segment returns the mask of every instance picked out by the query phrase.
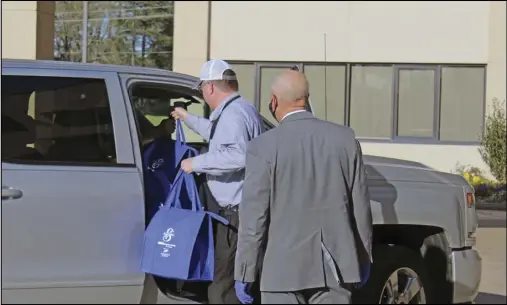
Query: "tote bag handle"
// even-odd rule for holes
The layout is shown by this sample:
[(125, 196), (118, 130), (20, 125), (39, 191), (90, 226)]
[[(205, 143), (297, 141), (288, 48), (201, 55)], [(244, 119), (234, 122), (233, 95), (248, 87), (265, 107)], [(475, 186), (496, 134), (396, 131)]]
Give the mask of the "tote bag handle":
[(180, 120), (176, 120), (176, 135), (175, 152), (175, 156), (176, 160), (175, 164), (179, 164), (184, 158), (187, 153), (189, 158), (190, 157), (197, 156), (198, 154), (197, 150), (193, 148), (188, 145), (187, 144), (183, 129), (182, 124)]

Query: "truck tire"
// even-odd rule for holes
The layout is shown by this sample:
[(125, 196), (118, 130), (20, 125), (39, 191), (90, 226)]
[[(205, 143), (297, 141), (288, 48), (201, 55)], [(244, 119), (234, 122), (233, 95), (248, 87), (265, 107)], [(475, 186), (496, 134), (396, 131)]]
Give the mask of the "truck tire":
[(450, 248), (445, 234), (442, 232), (440, 233), (431, 235), (425, 238), (422, 246), (420, 250), (426, 269), (427, 273), (431, 279), (431, 288), (434, 297), (433, 302), (441, 304), (453, 304), (453, 285), (451, 280), (452, 278), (452, 268), (449, 262), (449, 258), (451, 255), (451, 248)]
[[(430, 281), (423, 261), (421, 255), (417, 252), (402, 246), (377, 245), (373, 249), (373, 263), (369, 279), (363, 287), (353, 292), (352, 299), (353, 303), (358, 304), (427, 304), (432, 302)], [(407, 292), (404, 293), (405, 288)]]

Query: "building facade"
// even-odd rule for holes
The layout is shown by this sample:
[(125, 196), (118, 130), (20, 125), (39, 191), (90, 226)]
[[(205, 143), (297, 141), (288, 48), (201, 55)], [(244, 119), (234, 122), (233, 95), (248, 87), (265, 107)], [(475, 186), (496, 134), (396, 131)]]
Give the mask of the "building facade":
[(174, 57), (173, 66), (176, 71), (197, 75), (203, 62), (211, 58), (223, 59), (231, 63), (239, 75), (241, 92), (255, 104), (263, 115), (269, 118), (268, 108), (270, 84), (276, 74), (297, 64), (309, 78), (311, 102), (317, 116), (330, 121), (351, 126), (361, 140), (364, 153), (417, 161), (443, 171), (453, 171), (457, 163), (477, 166), (487, 170), (478, 151), (485, 119), (494, 98), (504, 100), (506, 85), (506, 26), (505, 1), (430, 1), (426, 2), (312, 1), (293, 2), (265, 1), (232, 2), (199, 1), (195, 2), (175, 1)]
[[(317, 1), (290, 2), (272, 1), (174, 1), (174, 37), (173, 70), (197, 76), (202, 63), (211, 58), (224, 59), (231, 63), (239, 75), (241, 93), (253, 102), (266, 117), (270, 117), (268, 110), (270, 84), (276, 74), (297, 64), (310, 80), (312, 105), (317, 116), (330, 121), (351, 126), (361, 140), (364, 152), (368, 154), (405, 159), (420, 162), (442, 171), (452, 171), (457, 163), (477, 166), (487, 170), (478, 152), (486, 114), (490, 111), (493, 99), (506, 100), (506, 1), (425, 1), (421, 2)], [(53, 59), (54, 1), (3, 1), (2, 6), (2, 58)]]

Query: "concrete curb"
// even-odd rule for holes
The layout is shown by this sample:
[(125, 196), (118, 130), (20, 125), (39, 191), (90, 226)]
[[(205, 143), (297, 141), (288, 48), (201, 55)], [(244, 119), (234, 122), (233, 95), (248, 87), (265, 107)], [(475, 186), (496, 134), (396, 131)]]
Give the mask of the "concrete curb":
[(499, 203), (476, 203), (476, 209), (479, 210), (494, 210), (496, 211), (503, 210), (503, 211), (507, 210), (507, 205), (505, 202), (501, 202)]

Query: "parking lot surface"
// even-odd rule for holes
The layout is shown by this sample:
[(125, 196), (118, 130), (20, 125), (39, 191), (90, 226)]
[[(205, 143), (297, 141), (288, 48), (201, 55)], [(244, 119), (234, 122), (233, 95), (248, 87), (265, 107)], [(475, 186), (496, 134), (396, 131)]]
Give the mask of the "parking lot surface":
[(507, 299), (506, 294), (506, 228), (483, 228), (478, 228), (477, 237), (477, 247), (481, 254), (483, 260), (482, 267), (482, 277), (480, 289), (480, 293), (477, 297), (475, 301), (476, 304), (506, 304)]
[(505, 228), (506, 226), (506, 211), (484, 210), (477, 210), (477, 214), (479, 219), (479, 227), (484, 228)]

